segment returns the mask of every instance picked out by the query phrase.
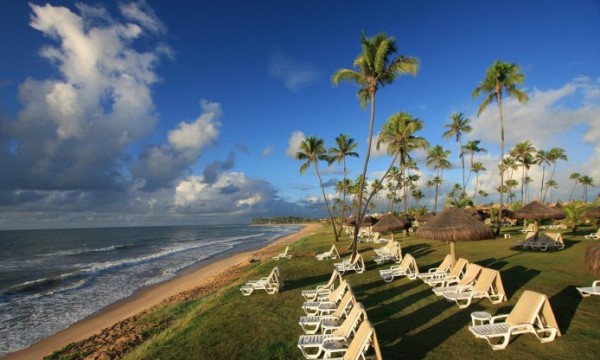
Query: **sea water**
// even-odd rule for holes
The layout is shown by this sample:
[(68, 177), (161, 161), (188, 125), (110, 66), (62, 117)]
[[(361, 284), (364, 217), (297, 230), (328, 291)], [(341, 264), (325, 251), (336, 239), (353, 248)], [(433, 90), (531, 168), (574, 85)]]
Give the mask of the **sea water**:
[(129, 296), (142, 287), (158, 283), (174, 277), (178, 272), (212, 258), (263, 246), (277, 238), (299, 231), (300, 226), (286, 226), (215, 225), (209, 226), (147, 227), (49, 230), (0, 231), (0, 356), (22, 349), (61, 330), (110, 304)]

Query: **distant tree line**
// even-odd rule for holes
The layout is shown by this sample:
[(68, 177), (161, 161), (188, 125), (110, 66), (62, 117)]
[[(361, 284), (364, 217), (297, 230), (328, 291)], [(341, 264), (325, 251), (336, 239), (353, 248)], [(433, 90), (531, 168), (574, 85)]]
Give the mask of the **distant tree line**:
[(306, 217), (296, 216), (277, 216), (275, 217), (264, 217), (252, 218), (252, 224), (258, 225), (267, 224), (296, 224), (301, 223), (314, 222), (319, 221), (319, 219)]

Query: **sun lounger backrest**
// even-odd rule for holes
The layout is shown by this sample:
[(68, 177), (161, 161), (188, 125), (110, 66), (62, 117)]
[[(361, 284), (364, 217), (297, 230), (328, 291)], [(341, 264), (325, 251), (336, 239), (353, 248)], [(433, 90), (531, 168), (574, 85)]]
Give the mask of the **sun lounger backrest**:
[(480, 273), (473, 287), (473, 292), (488, 292), (497, 276), (499, 276), (499, 271), (487, 268), (483, 268)]
[(349, 289), (344, 295), (338, 306), (332, 316), (337, 317), (341, 317), (341, 315), (346, 314), (347, 314), (347, 310), (346, 309), (350, 307), (350, 303), (354, 306), (356, 304), (356, 300), (354, 295), (352, 291)]
[(447, 254), (442, 262), (437, 268), (436, 271), (439, 272), (445, 271), (450, 268), (452, 262), (452, 258), (450, 254)]
[(349, 286), (347, 282), (348, 281), (342, 280), (338, 287), (333, 290), (328, 296), (328, 301), (331, 301), (336, 302), (340, 299), (341, 299), (346, 290)]
[(533, 324), (543, 305), (546, 299), (546, 295), (529, 290), (525, 290), (506, 319), (506, 323), (512, 326), (522, 324)]
[(467, 265), (466, 271), (463, 277), (459, 282), (458, 285), (468, 285), (472, 283), (476, 280), (480, 273), (482, 269), (482, 267), (476, 264), (472, 263), (471, 263)]
[(326, 285), (323, 287), (326, 288), (333, 289), (336, 281), (336, 279), (337, 279), (340, 285), (343, 280), (343, 279), (340, 273), (335, 269), (334, 269), (330, 278)]
[(365, 349), (367, 345), (371, 340), (372, 335), (374, 331), (372, 326), (369, 321), (365, 320), (361, 324), (358, 329), (347, 350), (343, 358), (345, 360), (355, 359), (359, 359), (361, 354)]
[(459, 258), (452, 269), (448, 275), (451, 276), (457, 276), (464, 271), (465, 266), (469, 265), (467, 260), (463, 258)]
[(361, 318), (366, 319), (366, 313), (362, 304), (360, 303), (356, 303), (346, 318), (342, 323), (340, 327), (333, 332), (333, 336), (341, 336), (345, 338), (349, 338), (352, 333), (355, 332), (357, 326)]

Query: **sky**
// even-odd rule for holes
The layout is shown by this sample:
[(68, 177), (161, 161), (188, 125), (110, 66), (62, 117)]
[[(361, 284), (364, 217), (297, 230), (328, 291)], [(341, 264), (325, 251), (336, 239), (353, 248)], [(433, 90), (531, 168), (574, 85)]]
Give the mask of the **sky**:
[[(519, 64), (526, 78), (522, 88), (530, 98), (525, 106), (507, 97), (504, 103), (507, 149), (526, 139), (539, 149), (565, 148), (569, 161), (558, 161), (554, 178), (558, 184), (547, 200), (568, 199), (574, 186), (568, 175), (575, 171), (594, 178), (596, 187), (588, 189), (592, 200), (600, 190), (600, 4), (597, 0), (469, 1), (351, 1), (217, 1), (180, 0), (175, 3), (160, 0), (124, 1), (1, 1), (0, 7), (0, 149), (0, 229), (236, 223), (247, 223), (251, 217), (286, 215), (325, 216), (325, 210), (315, 172), (298, 173), (302, 163), (294, 158), (298, 142), (308, 136), (323, 138), (329, 148), (341, 132), (355, 138), (361, 158), (348, 160), (349, 177), (355, 179), (361, 173), (368, 136), (369, 112), (359, 106), (356, 86), (345, 82), (334, 88), (330, 78), (339, 68), (351, 68), (360, 50), (360, 37), (384, 32), (395, 39), (399, 54), (419, 58), (420, 70), (416, 76), (403, 76), (377, 93), (375, 125), (376, 134), (391, 115), (402, 110), (425, 122), (420, 136), (451, 151), (452, 169), (445, 171), (442, 197), (454, 183), (462, 182), (457, 142), (441, 137), (453, 113), (460, 112), (471, 120), (472, 132), (464, 136), (464, 141), (479, 140), (487, 152), (476, 157), (488, 170), (480, 175), (478, 187), (490, 193), (490, 197), (479, 201), (497, 201), (500, 136), (497, 107), (491, 106), (478, 118), (477, 110), (483, 98), (474, 99), (471, 94), (495, 59)], [(413, 154), (420, 168), (422, 190), (427, 194), (422, 204), (432, 207), (433, 191), (423, 186), (435, 173), (425, 166), (425, 152)], [(374, 151), (367, 175), (370, 181), (382, 175), (392, 159), (382, 151)], [(324, 182), (330, 186), (343, 177), (341, 166), (320, 164)], [(534, 165), (528, 174), (534, 179), (529, 198), (538, 198), (542, 169)], [(334, 196), (333, 186), (326, 187), (327, 195)], [(581, 188), (576, 188), (575, 198), (581, 198)]]

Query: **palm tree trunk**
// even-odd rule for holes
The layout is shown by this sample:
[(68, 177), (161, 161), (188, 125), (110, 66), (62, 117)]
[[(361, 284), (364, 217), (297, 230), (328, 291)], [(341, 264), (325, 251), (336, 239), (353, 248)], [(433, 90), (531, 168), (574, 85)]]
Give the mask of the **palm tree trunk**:
[(461, 158), (462, 166), (462, 194), (461, 198), (466, 196), (466, 192), (465, 173), (465, 167), (463, 150), (462, 139), (459, 143), (460, 148), (459, 150), (459, 154)]
[[(551, 174), (550, 179), (548, 181), (552, 180), (555, 173), (555, 172), (557, 161), (554, 161), (553, 164), (553, 170)], [(542, 202), (545, 202), (545, 199), (548, 191), (548, 187), (547, 186), (542, 199)]]
[(369, 127), (369, 131), (367, 149), (366, 155), (359, 187), (359, 193), (355, 229), (352, 244), (351, 243), (352, 254), (351, 259), (354, 259), (357, 253), (358, 230), (366, 212), (366, 205), (364, 211), (362, 209), (362, 190), (364, 186), (368, 165), (372, 143), (373, 129), (374, 125), (375, 111), (375, 91), (371, 91), (371, 113)]
[(336, 243), (337, 242), (339, 241), (338, 234), (336, 229), (335, 220), (331, 212), (327, 198), (325, 193), (324, 188), (322, 181), (322, 179), (318, 170), (318, 167), (316, 163), (313, 163), (316, 172), (319, 180), (322, 192), (323, 198), (325, 202), (328, 214), (330, 218), (332, 225), (335, 238)]
[(521, 186), (521, 204), (524, 205), (524, 187), (525, 169), (525, 165), (523, 165), (522, 168)]
[(573, 198), (574, 192), (577, 184), (577, 180), (576, 178), (575, 182), (572, 192), (569, 198), (569, 200), (570, 202)]
[(545, 173), (545, 167), (543, 164), (542, 169), (543, 170), (541, 182), (540, 195), (540, 200), (543, 200), (543, 191), (544, 187)]
[[(469, 163), (470, 167), (470, 170), (467, 177), (466, 183), (467, 185), (470, 181), (472, 171), (473, 163), (474, 152), (470, 152), (470, 159)], [(464, 188), (464, 192), (466, 196), (466, 185), (462, 188)], [(474, 196), (473, 199), (474, 201)]]
[(473, 201), (475, 202), (476, 194), (477, 194), (478, 182), (478, 171), (476, 174), (476, 183), (474, 187), (473, 197)]
[[(346, 203), (346, 190), (344, 187), (342, 195), (342, 208), (340, 214), (341, 222), (345, 221), (344, 220), (345, 211)], [(347, 175), (347, 171), (345, 157), (343, 159), (343, 166), (344, 176), (343, 180), (344, 184), (346, 183)], [(337, 239), (336, 241), (338, 241), (340, 236), (343, 229), (343, 227), (341, 223), (340, 226), (338, 230)]]
[[(503, 201), (504, 179), (504, 169), (502, 169), (500, 175), (500, 188), (499, 205), (499, 209), (497, 218), (497, 222), (496, 235), (499, 235), (500, 231), (502, 214), (503, 206)], [(503, 159), (505, 149), (504, 128), (504, 124), (502, 108), (502, 98), (499, 91), (497, 91), (497, 102), (499, 110), (501, 130), (501, 162)]]

